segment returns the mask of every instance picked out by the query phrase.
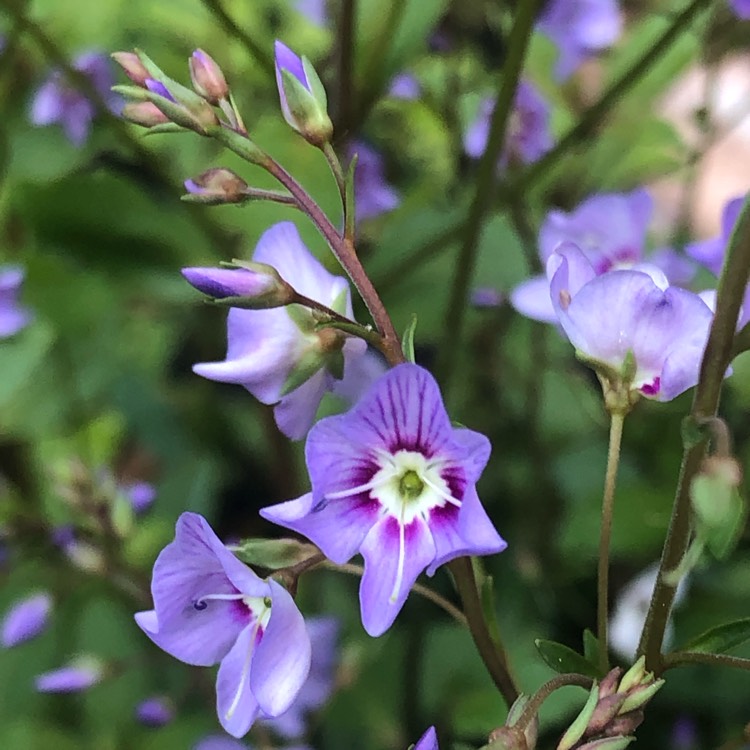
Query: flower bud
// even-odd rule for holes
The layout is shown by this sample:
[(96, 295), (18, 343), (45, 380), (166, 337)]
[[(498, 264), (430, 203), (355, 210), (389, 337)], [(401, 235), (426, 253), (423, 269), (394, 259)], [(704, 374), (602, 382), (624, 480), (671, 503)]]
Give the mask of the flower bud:
[(4, 617), (0, 626), (0, 644), (5, 648), (13, 647), (31, 639), (38, 635), (46, 628), (52, 604), (52, 599), (48, 593), (42, 592), (25, 598), (13, 605)]
[(596, 708), (599, 695), (599, 687), (595, 684), (590, 691), (588, 699), (578, 715), (562, 737), (558, 745), (557, 750), (570, 750), (575, 747), (584, 735)]
[(228, 97), (229, 89), (222, 70), (214, 60), (200, 48), (192, 53), (189, 63), (191, 78), (195, 91), (213, 105), (217, 105), (219, 101)]
[(609, 696), (616, 692), (620, 678), (624, 671), (619, 667), (615, 667), (606, 674), (599, 684), (599, 696), (600, 700)]
[(150, 73), (141, 61), (138, 55), (133, 52), (116, 52), (111, 54), (111, 57), (118, 63), (130, 80), (140, 87), (145, 87), (147, 79), (151, 78)]
[(123, 107), (121, 114), (124, 119), (132, 123), (148, 128), (169, 123), (169, 118), (150, 101), (141, 101), (139, 102), (127, 102)]
[(239, 307), (247, 309), (266, 309), (288, 305), (297, 297), (291, 286), (285, 282), (274, 268), (266, 264), (244, 261), (241, 268), (182, 268), (182, 274), (191, 285), (217, 302), (233, 307)]
[(587, 725), (585, 735), (590, 736), (601, 734), (610, 723), (619, 713), (626, 699), (625, 695), (616, 693), (599, 699)]
[(641, 656), (627, 671), (623, 676), (618, 687), (617, 693), (625, 693), (643, 681), (646, 676), (645, 663), (645, 656)]
[(642, 684), (630, 690), (620, 710), (621, 715), (642, 707), (660, 690), (664, 683), (664, 679), (659, 679), (647, 684)]
[(638, 709), (617, 716), (606, 728), (602, 734), (611, 737), (616, 737), (632, 735), (644, 720), (644, 714), (642, 710)]
[(275, 41), (275, 66), (277, 83), (283, 116), (289, 125), (313, 145), (320, 147), (331, 140), (333, 126), (327, 112), (327, 97), (323, 86), (311, 63), (304, 57), (299, 57), (281, 42)]
[(184, 184), (189, 195), (183, 197), (190, 202), (197, 202), (211, 205), (246, 202), (249, 198), (247, 193), (248, 185), (244, 180), (231, 170), (224, 168), (216, 168), (208, 170), (194, 179), (187, 180)]
[(105, 673), (104, 664), (94, 656), (87, 655), (71, 661), (67, 666), (38, 675), (35, 680), (35, 687), (38, 692), (49, 693), (62, 693), (81, 692), (95, 685), (101, 681)]

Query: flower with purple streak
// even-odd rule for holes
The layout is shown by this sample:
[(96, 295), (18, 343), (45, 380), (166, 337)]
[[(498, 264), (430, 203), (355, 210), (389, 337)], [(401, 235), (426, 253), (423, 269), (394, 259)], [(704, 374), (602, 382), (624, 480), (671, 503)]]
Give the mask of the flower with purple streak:
[(86, 656), (75, 660), (63, 667), (38, 675), (35, 679), (35, 687), (38, 692), (47, 693), (72, 693), (85, 691), (99, 683), (104, 676), (104, 668), (100, 661), (94, 657)]
[(400, 203), (400, 197), (398, 193), (385, 179), (384, 160), (380, 153), (363, 141), (355, 141), (348, 148), (350, 159), (356, 154), (358, 158), (354, 178), (355, 209), (357, 221), (371, 219), (396, 208)]
[(154, 566), (151, 590), (155, 609), (136, 614), (136, 622), (155, 644), (179, 660), (199, 667), (220, 663), (217, 679), (217, 712), (223, 728), (234, 737), (242, 737), (259, 716), (277, 717), (287, 711), (296, 698), (308, 674), (310, 663), (310, 643), (303, 619), (288, 592), (273, 579), (264, 581), (234, 556), (218, 538), (202, 516), (184, 512), (177, 521), (175, 540), (162, 550)]
[(434, 727), (430, 727), (419, 740), (413, 750), (439, 750), (436, 731)]
[(732, 9), (739, 19), (746, 20), (750, 19), (750, 0), (729, 0)]
[(558, 57), (555, 69), (555, 76), (558, 81), (567, 79), (585, 60), (611, 46), (615, 43), (621, 34), (622, 20), (617, 0), (548, 0), (537, 26), (558, 48)]
[[(76, 146), (80, 146), (87, 140), (96, 112), (96, 105), (82, 92), (64, 78), (64, 74), (55, 70), (36, 93), (32, 103), (30, 117), (33, 124), (37, 126), (44, 126), (56, 123), (61, 125), (68, 139)], [(73, 63), (73, 67), (87, 77), (98, 94), (110, 110), (117, 111), (120, 106), (120, 99), (109, 90), (114, 82), (108, 58), (103, 54), (95, 52), (87, 52), (78, 56)]]
[[(314, 316), (307, 308), (295, 306), (292, 314), (288, 308), (253, 310), (231, 308), (228, 315), (227, 358), (220, 362), (196, 364), (193, 369), (199, 375), (217, 381), (241, 384), (264, 404), (276, 404), (274, 415), (279, 428), (292, 439), (301, 439), (311, 426), (323, 395), (348, 379), (352, 363), (366, 351), (366, 343), (360, 339), (347, 338), (340, 349), (332, 352), (326, 351), (324, 340), (319, 337)], [(284, 222), (267, 229), (258, 243), (252, 260), (271, 266), (302, 295), (331, 307), (349, 318), (353, 317), (349, 286), (345, 279), (331, 275), (304, 245), (295, 226), (289, 222)], [(329, 368), (329, 356), (343, 356), (343, 381), (337, 381)], [(302, 383), (290, 388), (289, 384), (296, 371), (304, 365), (307, 376)]]
[(360, 589), (360, 600), (363, 626), (370, 635), (379, 636), (391, 626), (421, 571), (433, 575), (439, 566), (459, 556), (500, 553), (506, 546), (480, 504), (475, 485), (490, 455), (490, 443), (482, 434), (452, 426), (434, 378), (421, 367), (406, 362), (384, 374), (349, 412), (323, 419), (311, 429), (304, 452), (313, 490), (300, 498), (262, 509), (262, 517), (307, 536), (335, 563), (344, 564), (360, 551), (366, 563)]
[[(552, 139), (549, 127), (549, 107), (537, 90), (529, 81), (521, 80), (518, 85), (513, 109), (508, 126), (505, 144), (500, 162), (502, 168), (510, 161), (525, 164), (535, 162), (552, 147)], [(481, 102), (478, 113), (466, 132), (464, 139), (464, 149), (471, 158), (480, 158), (486, 149), (492, 115), (496, 100), (489, 98)]]
[(561, 326), (582, 360), (593, 367), (611, 385), (623, 384), (629, 393), (635, 392), (661, 401), (668, 401), (695, 385), (713, 314), (698, 295), (683, 289), (669, 286), (667, 279), (657, 268), (644, 265), (638, 270), (615, 270), (599, 275), (583, 252), (572, 243), (563, 243), (547, 263), (551, 300)]
[(146, 726), (153, 727), (160, 727), (169, 723), (174, 719), (175, 711), (173, 703), (169, 698), (162, 696), (153, 696), (139, 703), (136, 707), (135, 714), (138, 721)]
[(306, 714), (321, 710), (333, 692), (338, 652), (337, 645), (339, 630), (339, 621), (331, 617), (310, 617), (306, 622), (312, 649), (310, 671), (307, 679), (291, 707), (282, 715), (274, 719), (265, 720), (264, 724), (272, 728), (277, 734), (286, 739), (294, 739), (304, 736), (306, 729)]
[(16, 646), (37, 636), (46, 628), (52, 606), (52, 597), (46, 592), (41, 592), (26, 597), (12, 605), (0, 624), (0, 643), (5, 648)]
[(21, 268), (13, 266), (0, 267), (0, 339), (13, 336), (31, 322), (33, 316), (29, 310), (19, 304), (18, 299), (25, 272)]

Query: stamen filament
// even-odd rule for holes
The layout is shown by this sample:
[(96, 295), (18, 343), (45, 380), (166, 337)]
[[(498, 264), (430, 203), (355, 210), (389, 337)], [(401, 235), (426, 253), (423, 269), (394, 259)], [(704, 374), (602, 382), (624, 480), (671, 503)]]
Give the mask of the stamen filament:
[(397, 476), (398, 472), (394, 471), (393, 473), (381, 477), (376, 481), (372, 480), (369, 482), (349, 489), (326, 493), (325, 500), (332, 500), (346, 498), (374, 489), (376, 489), (389, 483)]
[(225, 715), (225, 720), (229, 721), (238, 707), (243, 691), (248, 680), (250, 666), (260, 624), (260, 617), (256, 621), (251, 637), (251, 643), (244, 661), (238, 687), (232, 702)]
[(405, 560), (405, 527), (403, 521), (403, 507), (399, 523), (399, 552), (396, 577), (390, 598), (390, 603), (395, 603), (402, 585)]
[(428, 479), (425, 475), (420, 476), (421, 480), (442, 498), (447, 502), (457, 507), (461, 508), (461, 502)]

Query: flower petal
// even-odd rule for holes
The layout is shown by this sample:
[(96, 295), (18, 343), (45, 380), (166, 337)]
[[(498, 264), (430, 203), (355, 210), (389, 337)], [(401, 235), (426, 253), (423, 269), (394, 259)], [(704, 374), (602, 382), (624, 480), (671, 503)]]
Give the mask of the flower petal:
[(557, 316), (550, 300), (550, 282), (546, 276), (540, 275), (531, 278), (518, 285), (511, 293), (510, 302), (514, 309), (521, 314), (533, 320), (551, 323), (557, 322)]
[(274, 409), (275, 421), (281, 432), (292, 440), (300, 440), (305, 437), (313, 423), (322, 399), (327, 389), (328, 382), (331, 377), (322, 368), (301, 385), (282, 398), (278, 405)]
[(308, 675), (311, 661), (311, 648), (310, 639), (302, 616), (289, 593), (275, 581), (270, 580), (272, 604), (270, 619), (254, 655), (250, 673), (250, 687), (264, 714), (270, 717), (279, 716), (290, 707), (297, 697)]
[(255, 655), (257, 631), (255, 625), (249, 625), (240, 633), (231, 649), (222, 660), (218, 671), (216, 687), (217, 695), (217, 712), (220, 723), (226, 732), (237, 738), (244, 736), (248, 731), (260, 713), (260, 708), (252, 692), (249, 679)]
[(438, 745), (436, 731), (434, 727), (430, 727), (419, 740), (413, 750), (439, 750)]
[(369, 635), (376, 637), (385, 632), (395, 620), (419, 574), (434, 560), (436, 549), (428, 525), (419, 516), (403, 528), (403, 550), (401, 545), (399, 521), (391, 516), (385, 516), (374, 526), (362, 544), (361, 551), (365, 561), (365, 569), (360, 588), (360, 601), (363, 626)]

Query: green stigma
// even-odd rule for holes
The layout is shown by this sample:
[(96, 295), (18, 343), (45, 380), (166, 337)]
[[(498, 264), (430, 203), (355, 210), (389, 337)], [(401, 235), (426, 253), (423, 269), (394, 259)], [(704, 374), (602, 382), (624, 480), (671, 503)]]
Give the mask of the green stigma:
[(401, 497), (408, 501), (415, 500), (422, 494), (424, 487), (424, 483), (415, 470), (407, 470), (401, 477), (399, 481), (399, 490)]

